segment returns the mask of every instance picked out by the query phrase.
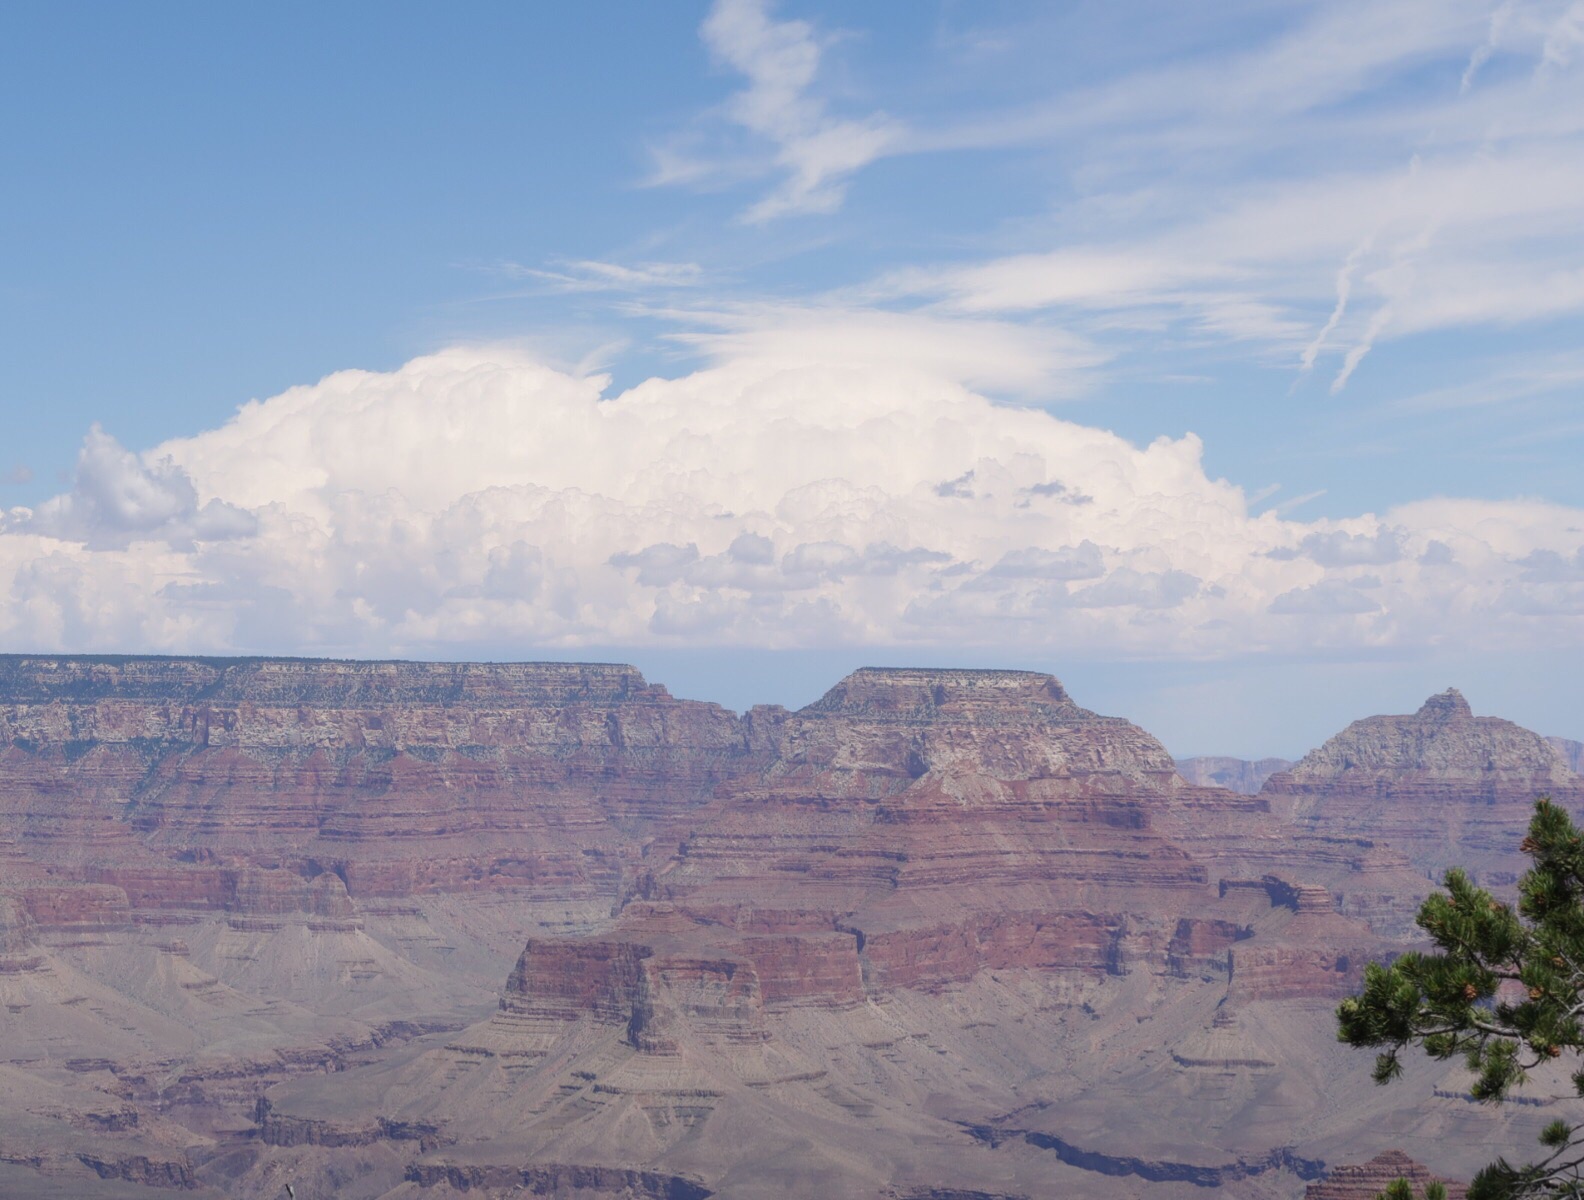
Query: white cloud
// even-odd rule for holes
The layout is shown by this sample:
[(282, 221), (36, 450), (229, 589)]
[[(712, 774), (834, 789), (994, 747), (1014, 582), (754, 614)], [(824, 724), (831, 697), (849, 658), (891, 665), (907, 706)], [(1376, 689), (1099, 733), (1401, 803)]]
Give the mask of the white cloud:
[(1365, 614), (1378, 612), (1381, 606), (1357, 588), (1342, 580), (1325, 580), (1318, 583), (1284, 592), (1273, 600), (1269, 608), (1272, 613), (1289, 615), (1336, 616)]
[(713, 163), (677, 143), (655, 147), (656, 171), (650, 182), (662, 184), (696, 183), (725, 176), (780, 174), (783, 181), (744, 213), (747, 223), (760, 223), (793, 214), (831, 213), (843, 204), (847, 178), (888, 151), (901, 135), (901, 126), (880, 113), (856, 119), (832, 116), (828, 101), (815, 90), (823, 48), (815, 29), (803, 20), (773, 20), (769, 0), (717, 0), (699, 31), (713, 58), (745, 77), (748, 85), (725, 101), (725, 117), (770, 148), (768, 161), (756, 166), (751, 155)]
[[(1584, 74), (1577, 70), (1584, 4), (1555, 0), (1494, 4), (1489, 0), (1345, 0), (1341, 3), (1292, 6), (1275, 33), (1259, 39), (1229, 38), (1225, 50), (1174, 56), (1166, 66), (1119, 74), (1082, 88), (1061, 90), (1022, 113), (996, 113), (949, 130), (915, 127), (890, 152), (919, 153), (1020, 146), (1084, 165), (1058, 190), (1048, 222), (1025, 222), (1014, 250), (991, 257), (888, 271), (863, 292), (864, 298), (987, 317), (1058, 318), (1111, 348), (1176, 325), (1194, 341), (1254, 342), (1304, 375), (1323, 361), (1333, 394), (1343, 391), (1375, 347), (1426, 332), (1537, 321), (1584, 314), (1584, 242), (1577, 219), (1584, 197)], [(1462, 87), (1430, 83), (1440, 65), (1462, 68)], [(1499, 58), (1534, 66), (1533, 72), (1495, 69)]]
[(0, 521), (0, 531), (7, 528), (82, 541), (94, 547), (128, 544), (135, 541), (162, 540), (174, 545), (246, 537), (256, 531), (254, 516), (235, 506), (212, 498), (200, 506), (191, 477), (168, 457), (140, 457), (129, 452), (97, 425), (91, 428), (80, 451), (72, 491), (45, 502), (37, 510), (17, 509)]
[(705, 644), (771, 647), (874, 644), (1082, 648), (1087, 653), (1195, 657), (1269, 650), (1303, 654), (1476, 638), (1487, 647), (1578, 646), (1584, 512), (1536, 501), (1424, 500), (1380, 515), (1304, 523), (1252, 512), (1241, 488), (1205, 475), (1197, 438), (1160, 439), (1144, 447), (1041, 411), (993, 404), (941, 371), (897, 366), (885, 344), (867, 361), (855, 352), (830, 363), (743, 354), (682, 378), (650, 380), (607, 400), (600, 380), (574, 378), (503, 347), (458, 347), (383, 373), (348, 371), (243, 407), (224, 426), (132, 455), (96, 429), (87, 438), (74, 490), (36, 510), (12, 510), (0, 532), (0, 639), (36, 648), (440, 655), (483, 644), (508, 657), (579, 645)]
[(867, 307), (752, 304), (717, 310), (671, 310), (663, 315), (688, 323), (692, 330), (669, 335), (718, 364), (749, 360), (794, 369), (816, 366), (870, 365), (879, 362), (901, 364), (931, 378), (946, 378), (996, 392), (1058, 397), (1086, 390), (1090, 371), (1105, 362), (1107, 355), (1088, 339), (1064, 329), (984, 318), (893, 312)]
[(697, 286), (704, 281), (704, 270), (699, 264), (690, 262), (641, 262), (630, 265), (593, 260), (570, 260), (542, 268), (529, 267), (518, 263), (503, 263), (492, 269), (511, 278), (538, 280), (553, 291), (572, 292), (637, 292)]

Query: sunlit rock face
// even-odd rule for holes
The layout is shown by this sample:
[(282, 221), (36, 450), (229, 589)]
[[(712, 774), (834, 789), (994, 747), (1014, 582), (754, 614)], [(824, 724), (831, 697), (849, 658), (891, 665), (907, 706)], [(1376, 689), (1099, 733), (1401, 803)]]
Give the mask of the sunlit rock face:
[(1511, 882), (1524, 863), (1517, 850), (1534, 799), (1543, 794), (1571, 807), (1584, 803), (1584, 782), (1549, 740), (1502, 718), (1475, 715), (1456, 688), (1431, 697), (1412, 715), (1371, 717), (1356, 722), (1305, 757), (1289, 771), (1273, 774), (1260, 793), (1301, 824), (1335, 833), (1355, 833), (1391, 843), (1437, 876), (1449, 866), (1465, 864), (1497, 885)]
[(305, 890), (292, 902), (290, 881), (241, 880), (239, 870), (279, 871), (305, 879), (333, 871), (354, 896), (401, 896), (432, 891), (530, 888), (558, 897), (614, 892), (623, 859), (640, 833), (670, 813), (703, 803), (719, 780), (758, 766), (735, 716), (716, 706), (676, 700), (629, 667), (597, 664), (436, 664), (253, 660), (36, 659), (0, 659), (0, 833), (25, 855), (127, 890), (135, 907), (247, 908), (256, 896), (267, 907), (323, 903)]

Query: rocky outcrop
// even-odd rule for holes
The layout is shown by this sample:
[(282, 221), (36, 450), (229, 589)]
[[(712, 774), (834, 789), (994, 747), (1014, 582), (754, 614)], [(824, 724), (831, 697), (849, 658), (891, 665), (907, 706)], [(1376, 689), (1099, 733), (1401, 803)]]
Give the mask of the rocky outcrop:
[(1414, 715), (1372, 717), (1357, 721), (1286, 771), (1271, 775), (1261, 792), (1277, 811), (1290, 816), (1299, 828), (1389, 843), (1433, 879), (1453, 865), (1464, 865), (1494, 885), (1509, 884), (1526, 865), (1517, 849), (1536, 797), (1547, 794), (1568, 807), (1584, 806), (1584, 782), (1545, 738), (1502, 718), (1474, 716), (1460, 692), (1450, 689), (1429, 699)]
[(1430, 698), (1411, 716), (1374, 716), (1355, 722), (1287, 771), (1274, 774), (1265, 785), (1266, 794), (1289, 796), (1392, 796), (1403, 802), (1444, 802), (1452, 792), (1460, 800), (1481, 800), (1490, 804), (1529, 803), (1540, 793), (1575, 795), (1584, 790), (1584, 784), (1546, 739), (1500, 717), (1474, 717), (1465, 698), (1454, 688)]
[[(989, 969), (1125, 971), (1134, 960), (1163, 963), (1177, 922), (1124, 915), (1197, 909), (1210, 893), (1206, 867), (1152, 830), (1152, 813), (1206, 800), (1178, 778), (1164, 747), (1137, 726), (1083, 710), (1052, 677), (1027, 672), (864, 669), (803, 710), (776, 716), (775, 759), (761, 777), (722, 784), (715, 799), (675, 825), (677, 852), (646, 866), (630, 888), (619, 928), (632, 941), (680, 937), (723, 948), (753, 964), (764, 1001), (845, 1004), (891, 988), (941, 988)], [(1228, 811), (1258, 810), (1258, 803), (1221, 790), (1213, 794)]]
[(184, 1157), (169, 1159), (154, 1159), (142, 1154), (138, 1154), (107, 1158), (85, 1153), (78, 1156), (80, 1161), (102, 1179), (117, 1179), (153, 1188), (190, 1190), (197, 1189), (200, 1185), (191, 1162)]
[(1420, 1194), (1425, 1183), (1440, 1182), (1446, 1186), (1449, 1200), (1464, 1200), (1467, 1186), (1433, 1174), (1429, 1169), (1398, 1150), (1390, 1150), (1378, 1155), (1364, 1164), (1338, 1166), (1329, 1170), (1322, 1180), (1310, 1184), (1304, 1192), (1305, 1200), (1374, 1200), (1395, 1179), (1405, 1179), (1413, 1185), (1415, 1194)]
[(1339, 914), (1327, 889), (1312, 885), (1293, 885), (1272, 876), (1262, 881), (1275, 901), (1291, 908), (1294, 916), (1256, 941), (1229, 949), (1229, 998), (1244, 1002), (1284, 999), (1340, 999), (1358, 990), (1366, 962), (1390, 957), (1366, 922)]
[(409, 1166), (404, 1179), (424, 1188), (444, 1185), (461, 1192), (477, 1189), (499, 1189), (536, 1195), (611, 1194), (626, 1200), (707, 1200), (713, 1193), (698, 1182), (683, 1177), (647, 1171), (585, 1165), (538, 1163), (527, 1166), (486, 1165), (424, 1162)]
[(36, 945), (35, 923), (25, 907), (12, 898), (0, 896), (0, 957), (24, 953)]
[(426, 1152), (446, 1142), (437, 1126), (422, 1122), (403, 1122), (381, 1117), (367, 1123), (354, 1123), (307, 1119), (273, 1111), (267, 1099), (261, 1097), (256, 1108), (260, 1140), (267, 1145), (287, 1147), (318, 1146), (334, 1148), (364, 1146), (383, 1141), (408, 1141), (417, 1143)]
[(34, 972), (43, 967), (45, 960), (43, 955), (38, 952), (36, 924), (24, 906), (13, 899), (0, 895), (0, 975), (16, 975)]

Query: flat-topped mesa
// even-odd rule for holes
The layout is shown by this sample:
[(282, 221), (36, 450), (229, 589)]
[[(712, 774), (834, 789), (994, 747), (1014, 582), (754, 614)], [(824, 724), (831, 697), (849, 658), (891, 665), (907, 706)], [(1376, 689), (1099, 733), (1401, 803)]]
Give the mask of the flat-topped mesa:
[(310, 704), (323, 707), (379, 707), (391, 705), (605, 702), (671, 698), (663, 685), (649, 684), (633, 666), (607, 663), (462, 663), (271, 658), (0, 655), (0, 705), (152, 699), (170, 703)]
[(1058, 679), (1045, 673), (1015, 670), (865, 667), (850, 674), (802, 713), (838, 713), (904, 721), (928, 720), (942, 709), (993, 718), (1013, 705), (1028, 713), (1056, 709), (1066, 715), (1095, 716), (1073, 703)]
[(1414, 715), (1373, 716), (1355, 722), (1306, 756), (1289, 771), (1273, 774), (1263, 790), (1274, 793), (1411, 791), (1433, 785), (1453, 785), (1492, 800), (1532, 801), (1538, 792), (1584, 793), (1584, 781), (1569, 768), (1557, 749), (1544, 738), (1506, 719), (1474, 716), (1465, 698), (1454, 688), (1429, 698)]
[(354, 896), (462, 889), (536, 889), (565, 897), (615, 892), (621, 861), (653, 822), (701, 804), (726, 777), (762, 771), (770, 751), (749, 746), (743, 721), (718, 705), (677, 699), (620, 664), (351, 662), (320, 659), (0, 656), (0, 840), (80, 873), (84, 866), (146, 869), (172, 860), (285, 866), (312, 875), (322, 863), (340, 872)]
[(885, 780), (885, 790), (896, 790), (933, 771), (969, 772), (1002, 780), (1079, 779), (1090, 784), (1109, 779), (1111, 790), (1166, 790), (1174, 784), (1175, 770), (1171, 756), (1154, 737), (1122, 718), (1100, 716), (1075, 704), (1055, 677), (1037, 672), (914, 668), (863, 668), (846, 677), (817, 702), (783, 718), (773, 776), (822, 774), (829, 786), (843, 773), (865, 775), (869, 794)]

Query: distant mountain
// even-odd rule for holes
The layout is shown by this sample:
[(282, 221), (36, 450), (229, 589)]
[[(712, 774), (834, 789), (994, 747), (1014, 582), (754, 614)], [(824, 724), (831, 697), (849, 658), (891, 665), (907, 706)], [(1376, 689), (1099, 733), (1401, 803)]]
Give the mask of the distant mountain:
[(1387, 841), (1436, 878), (1450, 866), (1466, 866), (1487, 883), (1511, 882), (1527, 863), (1518, 850), (1535, 798), (1545, 794), (1570, 807), (1584, 806), (1584, 779), (1568, 767), (1554, 746), (1541, 736), (1502, 718), (1473, 715), (1465, 698), (1454, 688), (1429, 698), (1415, 714), (1375, 716), (1356, 721), (1286, 771), (1273, 774), (1260, 793), (1301, 829)]
[(1584, 774), (1584, 742), (1557, 737), (1548, 737), (1544, 739), (1559, 752), (1569, 767), (1576, 773)]
[(1290, 760), (1275, 758), (1248, 760), (1222, 756), (1198, 756), (1175, 760), (1177, 771), (1189, 782), (1199, 786), (1223, 787), (1244, 794), (1254, 794), (1260, 791), (1266, 779), (1276, 772), (1290, 769), (1295, 764)]

